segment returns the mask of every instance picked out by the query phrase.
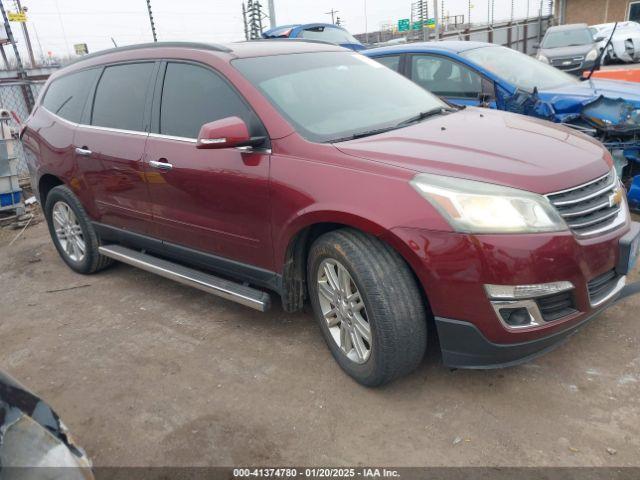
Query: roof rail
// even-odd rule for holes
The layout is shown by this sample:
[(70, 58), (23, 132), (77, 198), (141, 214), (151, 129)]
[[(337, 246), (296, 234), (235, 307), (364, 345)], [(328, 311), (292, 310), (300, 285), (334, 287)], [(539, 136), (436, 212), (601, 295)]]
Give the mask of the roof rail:
[(140, 49), (176, 47), (196, 49), (215, 51), (229, 53), (233, 50), (223, 45), (211, 43), (197, 42), (165, 41), (167, 42), (155, 42), (136, 44), (119, 47), (103, 50), (77, 58), (67, 64), (69, 65), (88, 59), (94, 58), (113, 53), (131, 51)]
[(235, 42), (236, 43), (264, 42), (277, 42), (282, 41), (302, 43), (310, 43), (340, 46), (336, 44), (331, 42), (321, 40), (313, 39), (296, 38), (280, 37), (271, 37), (269, 38), (262, 38), (245, 41)]

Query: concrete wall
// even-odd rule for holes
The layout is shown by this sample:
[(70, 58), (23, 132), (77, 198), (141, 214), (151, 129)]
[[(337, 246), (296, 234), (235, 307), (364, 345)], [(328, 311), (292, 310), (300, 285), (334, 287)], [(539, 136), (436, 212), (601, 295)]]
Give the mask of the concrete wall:
[[(560, 10), (562, 3), (565, 3), (565, 14), (564, 23), (568, 24), (573, 23), (586, 23), (590, 25), (604, 23), (627, 20), (629, 5), (633, 0), (565, 0), (556, 2), (556, 7)], [(560, 12), (556, 11), (556, 18), (561, 18)]]

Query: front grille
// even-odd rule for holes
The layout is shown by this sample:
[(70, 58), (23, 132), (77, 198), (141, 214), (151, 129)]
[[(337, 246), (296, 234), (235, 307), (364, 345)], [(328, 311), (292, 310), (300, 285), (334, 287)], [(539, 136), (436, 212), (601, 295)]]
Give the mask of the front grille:
[(622, 210), (624, 204), (622, 197), (624, 193), (619, 185), (615, 172), (613, 171), (588, 183), (574, 188), (550, 194), (546, 196), (564, 219), (571, 230), (578, 236), (586, 236), (604, 233), (624, 225), (625, 216)]
[(551, 64), (555, 67), (564, 70), (569, 70), (576, 69), (581, 67), (583, 63), (584, 57), (580, 56), (581, 57), (575, 57), (552, 59)]
[(615, 270), (611, 270), (589, 281), (587, 285), (588, 289), (589, 297), (591, 304), (596, 304), (612, 292), (614, 288), (616, 288), (619, 278)]
[(577, 311), (575, 305), (572, 291), (566, 291), (560, 293), (536, 299), (537, 304), (542, 316), (543, 320), (547, 322), (553, 321), (574, 313)]

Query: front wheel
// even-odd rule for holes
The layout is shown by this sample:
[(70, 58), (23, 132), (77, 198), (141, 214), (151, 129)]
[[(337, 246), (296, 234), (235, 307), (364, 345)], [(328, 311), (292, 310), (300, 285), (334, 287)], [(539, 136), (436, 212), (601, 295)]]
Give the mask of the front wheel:
[(413, 371), (420, 363), (425, 353), (427, 339), (426, 314), (419, 288), (408, 266), (396, 252), (377, 239), (356, 230), (342, 229), (324, 234), (314, 242), (310, 250), (307, 267), (309, 291), (313, 310), (324, 337), (335, 359), (342, 368), (359, 383), (368, 386), (378, 386)]

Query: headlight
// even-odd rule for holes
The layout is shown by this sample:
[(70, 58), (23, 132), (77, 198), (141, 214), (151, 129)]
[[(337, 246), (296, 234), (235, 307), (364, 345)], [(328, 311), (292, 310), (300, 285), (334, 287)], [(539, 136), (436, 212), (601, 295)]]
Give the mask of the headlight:
[(428, 174), (418, 174), (410, 182), (414, 189), (437, 209), (456, 231), (470, 233), (524, 233), (560, 231), (567, 230), (566, 224), (551, 204), (544, 196), (512, 188), (481, 182)]
[(588, 61), (594, 61), (596, 60), (598, 56), (598, 52), (597, 49), (593, 49), (586, 55), (585, 60)]
[(537, 59), (542, 62), (545, 63), (549, 64), (550, 63), (548, 58), (544, 55), (540, 54), (538, 54)]

